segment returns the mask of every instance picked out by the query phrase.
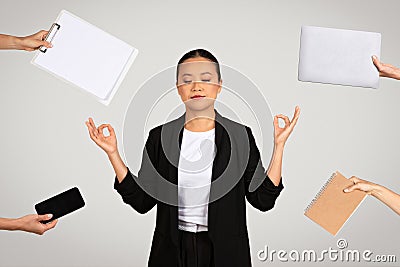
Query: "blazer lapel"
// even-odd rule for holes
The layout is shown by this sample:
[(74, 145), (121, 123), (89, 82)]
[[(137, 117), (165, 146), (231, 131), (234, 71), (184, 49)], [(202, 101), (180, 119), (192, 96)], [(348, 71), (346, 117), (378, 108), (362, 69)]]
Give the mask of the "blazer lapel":
[(167, 158), (170, 162), (169, 163), (169, 177), (167, 178), (171, 183), (175, 184), (176, 191), (174, 193), (176, 197), (175, 202), (169, 207), (170, 213), (170, 230), (172, 242), (178, 247), (178, 206), (177, 208), (178, 200), (178, 166), (179, 162), (180, 150), (182, 140), (184, 124), (185, 120), (185, 113), (176, 120), (165, 126), (166, 130), (164, 144), (166, 144), (167, 150), (165, 151)]
[(219, 160), (222, 155), (223, 149), (224, 149), (222, 145), (222, 140), (224, 136), (224, 131), (225, 131), (221, 120), (222, 118), (220, 114), (216, 111), (215, 110), (216, 115), (215, 120), (215, 140), (216, 154), (213, 161), (212, 176), (212, 181), (215, 181), (219, 176), (221, 172), (221, 167), (222, 167)]
[[(225, 150), (228, 149), (223, 147), (223, 138), (226, 137), (224, 128), (222, 124), (223, 117), (215, 110), (215, 141), (216, 153), (213, 161), (212, 174), (211, 179), (212, 183), (220, 176), (223, 171), (225, 167), (221, 162), (225, 154)], [(216, 223), (218, 212), (218, 201), (214, 201), (208, 204), (208, 229), (211, 234), (214, 230), (214, 227)], [(210, 192), (210, 198), (212, 198), (213, 192), (213, 187), (211, 183)]]

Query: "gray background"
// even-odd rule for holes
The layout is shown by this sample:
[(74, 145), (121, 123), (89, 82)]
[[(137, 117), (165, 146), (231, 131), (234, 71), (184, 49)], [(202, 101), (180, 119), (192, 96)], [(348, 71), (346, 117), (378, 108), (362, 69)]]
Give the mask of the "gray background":
[[(155, 222), (155, 209), (146, 215), (139, 215), (123, 203), (112, 187), (114, 173), (105, 155), (89, 138), (84, 121), (91, 115), (98, 122), (109, 122), (114, 126), (121, 141), (124, 116), (131, 98), (146, 80), (159, 71), (175, 64), (182, 54), (193, 48), (203, 47), (212, 51), (220, 61), (241, 71), (259, 86), (270, 104), (273, 114), (283, 113), (292, 116), (295, 104), (302, 107), (301, 117), (286, 147), (283, 166), (283, 176), (285, 188), (272, 211), (264, 214), (248, 206), (248, 225), (254, 266), (281, 265), (311, 265), (307, 263), (260, 262), (256, 257), (256, 252), (263, 248), (292, 250), (336, 248), (337, 238), (346, 238), (350, 249), (371, 250), (376, 254), (394, 254), (400, 262), (399, 239), (399, 219), (397, 215), (373, 197), (368, 197), (337, 236), (333, 237), (303, 215), (303, 210), (333, 171), (339, 170), (346, 176), (355, 175), (382, 184), (400, 193), (398, 165), (400, 141), (397, 137), (399, 133), (399, 81), (382, 79), (379, 90), (297, 82), (297, 70), (300, 30), (301, 25), (310, 25), (370, 31), (382, 33), (382, 60), (399, 66), (398, 1), (207, 1), (64, 1), (1, 1), (0, 16), (1, 33), (27, 35), (50, 26), (62, 8), (69, 11), (140, 49), (139, 55), (110, 105), (106, 107), (82, 92), (30, 64), (33, 54), (21, 51), (0, 51), (1, 70), (0, 75), (1, 93), (0, 104), (1, 122), (0, 217), (17, 217), (34, 212), (34, 204), (72, 186), (79, 186), (87, 202), (85, 208), (60, 220), (56, 228), (42, 236), (19, 232), (0, 232), (0, 266), (146, 266)], [(141, 153), (143, 142), (140, 138), (137, 142), (137, 153)], [(374, 264), (369, 266), (395, 266), (400, 264)], [(339, 261), (331, 265), (345, 265)], [(269, 159), (263, 156), (265, 166)]]

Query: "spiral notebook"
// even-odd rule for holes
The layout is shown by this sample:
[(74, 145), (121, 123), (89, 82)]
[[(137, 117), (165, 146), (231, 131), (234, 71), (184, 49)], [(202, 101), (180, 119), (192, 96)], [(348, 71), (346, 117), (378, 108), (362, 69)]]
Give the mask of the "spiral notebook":
[(346, 178), (340, 173), (337, 170), (324, 185), (306, 209), (304, 215), (306, 216), (333, 235), (336, 235), (361, 203), (367, 195), (365, 192), (357, 190), (350, 193), (344, 193), (343, 190), (354, 184), (350, 180)]
[(108, 105), (122, 82), (139, 51), (130, 45), (73, 14), (63, 9), (56, 20), (58, 26), (57, 30), (52, 39), (53, 48), (48, 49), (44, 52), (38, 51), (32, 61), (32, 64), (75, 86), (92, 95), (101, 103)]

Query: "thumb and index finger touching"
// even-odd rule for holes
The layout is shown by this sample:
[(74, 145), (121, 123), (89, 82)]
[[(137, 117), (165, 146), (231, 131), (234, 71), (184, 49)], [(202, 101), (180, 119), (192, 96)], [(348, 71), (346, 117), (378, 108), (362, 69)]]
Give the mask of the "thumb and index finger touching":
[(300, 107), (296, 105), (295, 110), (292, 120), (290, 121), (288, 117), (282, 114), (276, 115), (274, 119), (274, 123), (277, 127), (279, 125), (278, 120), (280, 119), (284, 120), (285, 124), (285, 128), (288, 127), (292, 130), (296, 124), (299, 118), (300, 112)]
[(98, 127), (97, 128), (92, 118), (90, 117), (85, 123), (88, 128), (89, 132), (89, 133), (92, 139), (96, 139), (100, 136), (103, 136), (103, 131), (106, 127), (108, 131), (110, 135), (111, 136), (116, 136), (114, 128), (109, 124), (102, 124)]

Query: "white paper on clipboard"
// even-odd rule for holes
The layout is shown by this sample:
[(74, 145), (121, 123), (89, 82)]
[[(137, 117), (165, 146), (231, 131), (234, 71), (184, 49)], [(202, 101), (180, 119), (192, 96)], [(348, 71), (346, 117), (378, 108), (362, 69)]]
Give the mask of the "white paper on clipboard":
[(62, 9), (56, 21), (61, 26), (53, 39), (53, 48), (49, 49), (44, 53), (38, 51), (33, 59), (31, 63), (63, 80), (76, 86), (93, 95), (103, 104), (108, 105), (119, 87), (138, 53), (137, 49), (74, 15)]

